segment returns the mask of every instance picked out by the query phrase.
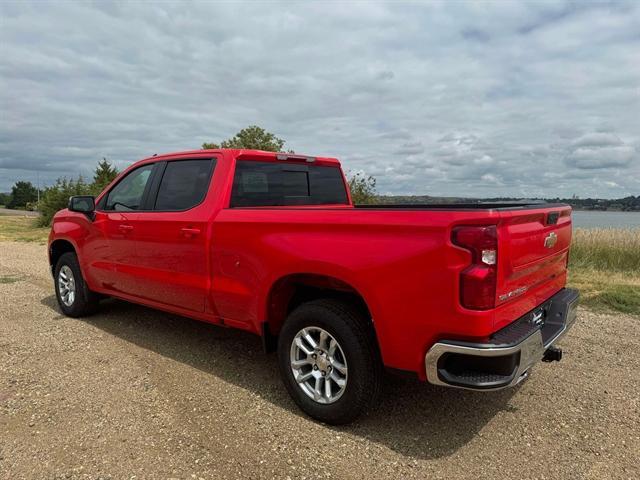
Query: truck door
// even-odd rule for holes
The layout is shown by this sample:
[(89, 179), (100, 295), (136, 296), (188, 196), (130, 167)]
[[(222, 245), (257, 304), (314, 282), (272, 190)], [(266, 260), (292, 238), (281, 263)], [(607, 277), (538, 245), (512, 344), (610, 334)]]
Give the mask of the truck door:
[(215, 159), (201, 159), (173, 160), (162, 162), (161, 170), (154, 180), (155, 188), (147, 211), (140, 214), (135, 226), (136, 258), (136, 280), (135, 295), (149, 300), (198, 312), (204, 311), (206, 297), (211, 282), (208, 266), (207, 239), (209, 223), (212, 213), (204, 203), (215, 167)]
[(150, 181), (155, 164), (147, 164), (133, 170), (123, 177), (101, 200), (97, 207), (94, 220), (92, 224), (92, 234), (88, 238), (86, 247), (91, 253), (88, 257), (92, 259), (90, 273), (94, 280), (104, 288), (118, 292), (131, 293), (136, 283), (135, 272), (135, 259), (136, 253), (134, 237), (134, 230), (150, 186)]

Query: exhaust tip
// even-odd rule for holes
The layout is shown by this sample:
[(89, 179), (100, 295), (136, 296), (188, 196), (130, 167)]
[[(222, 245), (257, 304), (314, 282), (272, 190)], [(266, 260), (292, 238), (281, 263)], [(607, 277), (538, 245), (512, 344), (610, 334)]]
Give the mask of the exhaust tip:
[(550, 346), (544, 353), (544, 355), (542, 359), (543, 362), (549, 362), (560, 361), (562, 358), (562, 349), (558, 348), (554, 346)]

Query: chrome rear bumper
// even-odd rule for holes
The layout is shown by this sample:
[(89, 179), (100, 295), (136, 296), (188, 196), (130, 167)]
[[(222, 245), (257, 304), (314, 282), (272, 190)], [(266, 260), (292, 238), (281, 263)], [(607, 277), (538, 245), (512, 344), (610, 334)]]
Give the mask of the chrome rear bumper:
[(516, 385), (528, 376), (529, 371), (532, 366), (543, 359), (545, 352), (561, 337), (565, 334), (575, 321), (579, 294), (575, 289), (563, 289), (544, 303), (503, 329), (493, 334), (487, 343), (475, 343), (444, 340), (436, 343), (430, 348), (425, 357), (427, 379), (431, 384), (476, 390), (496, 390)]

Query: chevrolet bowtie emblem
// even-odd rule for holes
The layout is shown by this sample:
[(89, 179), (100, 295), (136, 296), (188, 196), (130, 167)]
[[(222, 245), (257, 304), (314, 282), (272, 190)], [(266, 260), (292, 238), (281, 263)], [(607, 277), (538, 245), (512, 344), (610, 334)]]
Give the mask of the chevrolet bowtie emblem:
[(557, 235), (553, 232), (551, 232), (544, 240), (544, 246), (547, 248), (553, 248), (557, 242)]

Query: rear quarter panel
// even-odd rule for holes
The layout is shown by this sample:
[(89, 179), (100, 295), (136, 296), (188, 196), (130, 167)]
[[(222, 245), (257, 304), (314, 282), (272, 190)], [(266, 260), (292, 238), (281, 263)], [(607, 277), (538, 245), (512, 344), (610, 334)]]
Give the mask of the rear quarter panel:
[(452, 226), (459, 224), (498, 222), (498, 214), (483, 212), (422, 211), (386, 211), (382, 210), (281, 208), (273, 209), (237, 209), (221, 210), (214, 221), (212, 249), (213, 297), (217, 310), (223, 317), (250, 324), (253, 331), (258, 332), (266, 317), (268, 293), (277, 280), (289, 274), (310, 273), (336, 278), (352, 286), (364, 298), (372, 315), (384, 362), (388, 366), (422, 373), (422, 365), (427, 347), (442, 337), (477, 337), (492, 333), (495, 312), (476, 312), (460, 308), (458, 300), (458, 276), (469, 260), (468, 252), (452, 245), (449, 239)]

